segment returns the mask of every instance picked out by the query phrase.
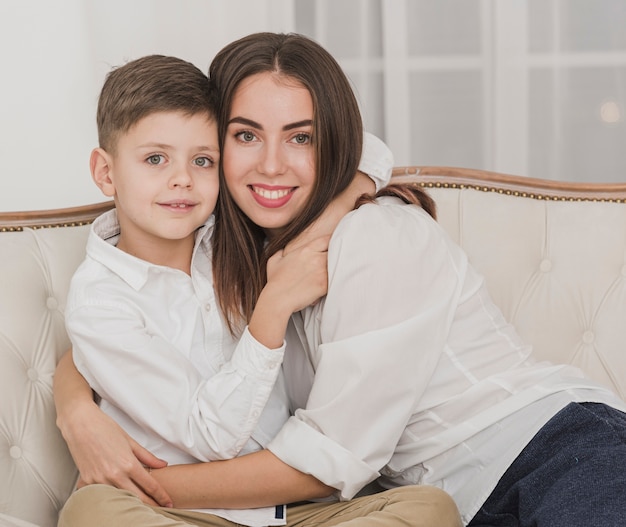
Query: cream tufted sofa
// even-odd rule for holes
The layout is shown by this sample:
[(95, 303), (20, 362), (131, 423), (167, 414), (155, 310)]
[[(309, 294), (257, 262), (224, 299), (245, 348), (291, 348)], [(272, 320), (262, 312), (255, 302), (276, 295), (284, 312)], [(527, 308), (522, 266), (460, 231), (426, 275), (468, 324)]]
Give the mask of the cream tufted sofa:
[[(395, 181), (416, 181), (425, 186), (437, 202), (440, 222), (468, 253), (473, 264), (486, 276), (489, 289), (507, 317), (516, 325), (524, 338), (533, 344), (538, 358), (576, 364), (595, 378), (613, 387), (622, 397), (626, 397), (626, 185), (565, 184), (472, 170), (435, 167), (407, 167), (394, 170)], [(55, 526), (57, 512), (72, 489), (77, 474), (69, 453), (56, 427), (51, 385), (56, 362), (69, 345), (62, 321), (65, 298), (71, 274), (83, 257), (89, 221), (112, 205), (107, 204), (38, 213), (0, 213), (0, 495), (0, 526)]]

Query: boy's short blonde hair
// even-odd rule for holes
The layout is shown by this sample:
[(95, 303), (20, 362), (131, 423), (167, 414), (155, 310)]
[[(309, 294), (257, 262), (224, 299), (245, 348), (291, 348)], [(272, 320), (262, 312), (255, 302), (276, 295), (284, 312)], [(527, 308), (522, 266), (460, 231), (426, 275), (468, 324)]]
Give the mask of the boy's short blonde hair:
[(179, 111), (189, 115), (205, 114), (210, 118), (216, 117), (217, 107), (216, 95), (205, 74), (193, 64), (175, 57), (159, 55), (150, 55), (132, 61), (114, 69), (107, 74), (99, 98), (97, 112), (97, 122), (99, 147), (114, 154), (119, 136), (127, 131), (141, 119), (155, 112)]

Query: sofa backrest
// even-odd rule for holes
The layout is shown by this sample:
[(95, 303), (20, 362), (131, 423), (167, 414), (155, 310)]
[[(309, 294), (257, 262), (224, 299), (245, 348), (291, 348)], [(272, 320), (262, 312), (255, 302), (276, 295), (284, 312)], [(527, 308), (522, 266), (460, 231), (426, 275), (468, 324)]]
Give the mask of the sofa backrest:
[(70, 345), (65, 331), (63, 313), (71, 275), (84, 257), (89, 222), (110, 204), (53, 211), (0, 214), (0, 475), (0, 525), (13, 525), (4, 515), (12, 516), (45, 527), (56, 526), (57, 512), (72, 491), (77, 474), (67, 447), (56, 426), (52, 390), (53, 373), (59, 358)]
[[(561, 184), (465, 169), (404, 167), (394, 170), (394, 181), (419, 184), (436, 199), (440, 223), (467, 252), (473, 265), (483, 274), (494, 299), (541, 359), (577, 364), (591, 376), (611, 386), (625, 399), (626, 393), (626, 185), (591, 185)], [(52, 395), (52, 377), (57, 360), (70, 345), (64, 329), (63, 313), (70, 276), (83, 258), (89, 221), (112, 205), (108, 203), (89, 207), (31, 213), (0, 213), (0, 475), (0, 525), (6, 525), (5, 514), (45, 527), (56, 526), (57, 512), (71, 491), (77, 474), (66, 446), (57, 428)]]
[(488, 288), (496, 303), (526, 341), (532, 344), (536, 358), (557, 363), (571, 363), (581, 368), (591, 377), (612, 387), (622, 398), (626, 400), (626, 184), (592, 184), (556, 182), (475, 170), (443, 167), (399, 167), (394, 170), (394, 181), (399, 182), (417, 182), (436, 200), (439, 221), (455, 241), (465, 249), (471, 262), (485, 277)]

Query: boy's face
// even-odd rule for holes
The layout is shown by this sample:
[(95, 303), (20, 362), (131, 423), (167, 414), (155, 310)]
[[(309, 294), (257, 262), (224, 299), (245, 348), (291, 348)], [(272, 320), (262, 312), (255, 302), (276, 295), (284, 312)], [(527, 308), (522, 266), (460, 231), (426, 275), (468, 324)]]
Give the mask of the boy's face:
[[(138, 244), (145, 248), (152, 246), (155, 242), (187, 240), (193, 238), (195, 230), (205, 222), (215, 208), (219, 188), (218, 173), (219, 154), (217, 128), (216, 123), (206, 115), (200, 114), (189, 116), (179, 112), (158, 112), (143, 118), (118, 139), (116, 152), (112, 155), (98, 148), (92, 154), (92, 175), (105, 194), (115, 196), (117, 212), (120, 223), (125, 250)], [(106, 159), (107, 185), (101, 185), (94, 168), (94, 156)]]

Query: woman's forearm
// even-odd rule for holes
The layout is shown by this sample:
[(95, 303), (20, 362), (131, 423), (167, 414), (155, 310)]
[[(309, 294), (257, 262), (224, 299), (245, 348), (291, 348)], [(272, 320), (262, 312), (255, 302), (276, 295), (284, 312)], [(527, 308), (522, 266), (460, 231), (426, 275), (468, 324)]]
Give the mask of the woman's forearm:
[(250, 508), (268, 506), (326, 497), (331, 495), (335, 489), (327, 486), (312, 476), (303, 473), (284, 463), (268, 450), (264, 450), (229, 460), (187, 465), (170, 466), (162, 469), (155, 470), (151, 473), (167, 491), (172, 498), (175, 507), (182, 508)]
[(79, 486), (94, 483), (104, 483), (133, 492), (145, 502), (152, 505), (171, 506), (172, 500), (165, 491), (143, 466), (158, 468), (165, 466), (166, 462), (157, 458), (127, 435), (113, 420), (100, 410), (94, 401), (91, 388), (75, 367), (72, 358), (72, 354), (70, 350), (60, 359), (54, 378), (54, 398), (57, 410), (57, 424), (61, 431), (80, 473)]

